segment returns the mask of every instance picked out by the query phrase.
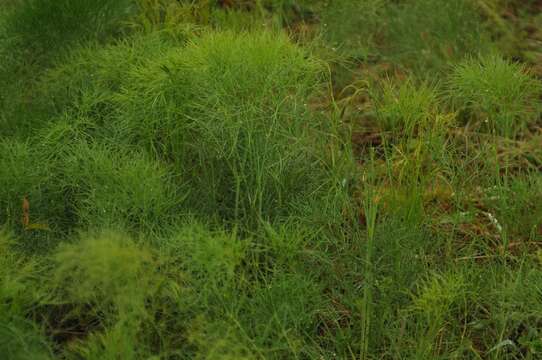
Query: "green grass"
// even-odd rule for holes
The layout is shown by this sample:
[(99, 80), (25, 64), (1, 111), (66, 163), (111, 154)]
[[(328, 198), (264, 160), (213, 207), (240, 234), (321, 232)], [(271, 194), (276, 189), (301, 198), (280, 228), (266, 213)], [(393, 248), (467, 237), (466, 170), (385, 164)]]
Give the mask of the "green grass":
[(476, 8), (477, 1), (463, 0), (454, 1), (436, 0), (412, 0), (390, 9), (391, 17), (389, 28), (389, 57), (391, 61), (403, 64), (409, 70), (413, 70), (421, 77), (434, 76), (435, 72), (445, 71), (449, 65), (467, 56), (486, 52), (494, 46), (487, 38), (492, 34), (485, 29), (485, 24), (481, 19), (482, 15)]
[(531, 76), (523, 65), (509, 62), (498, 56), (491, 56), (475, 61), (467, 61), (458, 65), (450, 78), (450, 85), (453, 96), (457, 98), (460, 107), (479, 113), (474, 118), (481, 119), (486, 123), (485, 128), (504, 136), (513, 137), (536, 121), (540, 111), (540, 107), (537, 101), (541, 94), (540, 83)]
[[(63, 0), (52, 2), (37, 0), (19, 0), (5, 7), (6, 11), (11, 11), (6, 21), (7, 34), (15, 38), (24, 51), (37, 57), (65, 48), (74, 42), (103, 36), (114, 28), (119, 19), (129, 11), (130, 1), (126, 0), (119, 1), (101, 0), (96, 1), (84, 0), (69, 1)], [(49, 19), (55, 18), (54, 22)]]
[(0, 5), (0, 243), (0, 353), (7, 359), (534, 359), (542, 358), (542, 143), (540, 47), (535, 2), (470, 0), (342, 1), (266, 0), (199, 1), (156, 0), (88, 1), (9, 0)]

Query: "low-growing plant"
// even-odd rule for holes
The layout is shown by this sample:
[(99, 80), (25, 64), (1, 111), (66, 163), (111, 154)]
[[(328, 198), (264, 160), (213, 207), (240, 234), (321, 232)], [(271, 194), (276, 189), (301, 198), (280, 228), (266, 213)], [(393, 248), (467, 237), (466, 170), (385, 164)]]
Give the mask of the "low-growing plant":
[(422, 134), (425, 130), (429, 130), (429, 124), (434, 118), (438, 112), (438, 101), (436, 89), (432, 86), (425, 84), (418, 86), (414, 83), (412, 79), (408, 79), (398, 84), (390, 80), (383, 83), (381, 93), (374, 95), (374, 105), (377, 123), (382, 130), (391, 133), (393, 137), (399, 137), (404, 136), (411, 138), (418, 134)]
[(447, 323), (454, 317), (460, 314), (466, 304), (466, 297), (467, 295), (464, 275), (452, 273), (446, 274), (433, 274), (427, 279), (422, 280), (418, 286), (418, 290), (409, 309), (418, 319), (415, 326), (418, 328), (416, 332), (420, 332), (418, 341), (415, 352), (417, 358), (426, 358), (435, 357), (443, 349), (433, 348), (438, 342), (436, 337), (441, 336), (446, 331)]
[(456, 66), (450, 80), (450, 88), (451, 94), (461, 108), (470, 112), (471, 116), (482, 122), (481, 126), (487, 130), (503, 136), (514, 137), (537, 121), (540, 110), (537, 100), (541, 92), (541, 83), (531, 75), (523, 65), (511, 62), (497, 55), (492, 55), (476, 59), (468, 60)]
[(427, 83), (415, 84), (412, 79), (408, 79), (398, 84), (389, 80), (383, 83), (380, 89), (370, 91), (376, 120), (383, 142), (387, 176), (386, 183), (393, 184), (387, 195), (392, 203), (397, 203), (392, 207), (402, 212), (408, 218), (421, 220), (423, 205), (423, 191), (435, 181), (435, 176), (441, 168), (446, 151), (447, 132), (453, 127), (454, 115), (442, 113), (441, 101), (436, 87)]
[[(540, 311), (540, 270), (538, 266), (539, 262), (535, 262), (524, 257), (518, 264), (518, 268), (513, 271), (506, 271), (504, 265), (494, 265), (477, 270), (479, 278), (484, 280), (477, 283), (478, 292), (488, 294), (482, 298), (478, 297), (480, 303), (479, 307), (485, 315), (481, 316), (470, 324), (468, 330), (479, 339), (483, 339), (487, 357), (493, 359), (508, 358), (517, 359), (535, 359), (539, 356), (541, 349), (539, 323), (542, 315)], [(495, 299), (489, 302), (488, 298)]]

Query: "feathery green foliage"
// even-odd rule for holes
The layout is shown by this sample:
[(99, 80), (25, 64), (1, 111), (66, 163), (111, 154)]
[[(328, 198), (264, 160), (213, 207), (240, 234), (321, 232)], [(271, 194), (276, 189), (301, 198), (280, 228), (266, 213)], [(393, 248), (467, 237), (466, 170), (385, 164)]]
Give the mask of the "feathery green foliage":
[(537, 120), (537, 117), (540, 113), (540, 105), (536, 102), (542, 92), (540, 83), (529, 74), (523, 65), (510, 62), (498, 56), (491, 56), (476, 60), (471, 60), (463, 62), (456, 67), (450, 81), (450, 87), (453, 95), (457, 98), (460, 105), (466, 109), (476, 113), (476, 118), (481, 119), (486, 123), (486, 129), (504, 136), (513, 137)]
[(396, 137), (401, 134), (412, 137), (417, 133), (417, 129), (421, 130), (428, 128), (428, 122), (430, 122), (437, 112), (437, 101), (436, 91), (431, 87), (427, 85), (423, 85), (416, 87), (412, 80), (407, 80), (398, 85), (388, 82), (383, 84), (382, 94), (375, 99), (375, 108), (377, 120), (383, 131), (392, 131)]
[(33, 358), (43, 360), (53, 358), (52, 348), (41, 328), (28, 317), (32, 307), (41, 295), (37, 287), (44, 267), (36, 261), (22, 257), (11, 249), (13, 239), (3, 229), (0, 233), (0, 323), (0, 352), (12, 359), (24, 359)]
[(7, 359), (532, 359), (541, 358), (542, 170), (540, 35), (535, 1), (439, 0), (214, 0), (210, 1), (174, 0), (6, 0), (0, 4), (0, 311), (0, 354)]

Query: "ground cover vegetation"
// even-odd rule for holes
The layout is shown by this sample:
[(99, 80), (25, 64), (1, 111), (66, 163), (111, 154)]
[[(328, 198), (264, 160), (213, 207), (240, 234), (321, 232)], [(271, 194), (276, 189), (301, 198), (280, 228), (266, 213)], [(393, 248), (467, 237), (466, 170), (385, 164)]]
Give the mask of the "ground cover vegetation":
[(542, 4), (536, 0), (6, 0), (0, 4), (0, 358), (14, 359), (542, 359)]

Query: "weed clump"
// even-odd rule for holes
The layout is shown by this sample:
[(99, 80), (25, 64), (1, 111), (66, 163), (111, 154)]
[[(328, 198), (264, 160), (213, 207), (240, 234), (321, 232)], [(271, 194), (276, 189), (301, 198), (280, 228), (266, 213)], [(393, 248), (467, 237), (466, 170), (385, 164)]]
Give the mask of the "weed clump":
[(375, 104), (376, 118), (379, 125), (383, 131), (392, 132), (394, 136), (399, 136), (402, 134), (408, 137), (414, 136), (418, 131), (423, 132), (436, 115), (438, 102), (436, 90), (431, 86), (424, 84), (416, 86), (411, 78), (398, 84), (388, 81), (382, 87), (381, 94), (375, 94)]
[(503, 136), (514, 137), (537, 121), (537, 117), (540, 112), (540, 108), (537, 104), (537, 100), (541, 92), (541, 84), (529, 74), (523, 65), (510, 62), (496, 55), (483, 57), (478, 60), (468, 60), (456, 66), (450, 80), (450, 91), (460, 107), (482, 121), (481, 127)]

